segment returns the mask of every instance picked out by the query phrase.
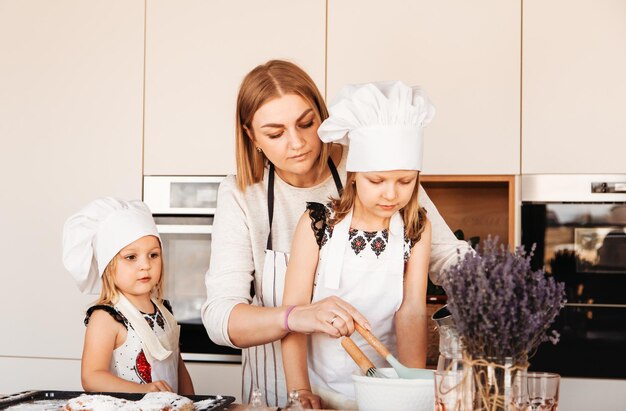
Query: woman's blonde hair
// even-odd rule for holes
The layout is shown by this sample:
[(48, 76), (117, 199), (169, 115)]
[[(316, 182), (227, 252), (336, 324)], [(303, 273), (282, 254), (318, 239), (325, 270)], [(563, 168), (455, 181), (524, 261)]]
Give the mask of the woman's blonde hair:
[[(420, 240), (426, 221), (426, 210), (419, 206), (418, 199), (419, 185), (419, 173), (418, 171), (416, 183), (409, 201), (400, 211), (404, 222), (406, 237), (411, 240), (412, 244), (416, 244)], [(356, 172), (347, 172), (346, 183), (340, 198), (331, 198), (331, 202), (334, 213), (334, 217), (330, 219), (329, 224), (333, 226), (341, 221), (353, 208), (357, 193), (355, 181)]]
[[(258, 66), (248, 73), (242, 82), (237, 99), (236, 114), (236, 144), (237, 182), (239, 188), (243, 191), (248, 186), (259, 182), (263, 179), (264, 169), (269, 162), (263, 153), (257, 151), (251, 138), (247, 134), (246, 129), (252, 134), (252, 119), (259, 108), (270, 100), (289, 94), (294, 94), (303, 98), (313, 109), (320, 123), (328, 117), (328, 111), (322, 96), (314, 82), (306, 72), (296, 65), (290, 62), (281, 60), (271, 60), (266, 63)], [(323, 143), (319, 158), (316, 164), (320, 173), (325, 168), (330, 151), (330, 144)]]
[[(115, 285), (115, 279), (117, 264), (118, 253), (109, 263), (105, 269), (102, 276), (102, 289), (99, 298), (95, 304), (98, 305), (113, 305), (117, 301), (118, 291)], [(161, 254), (161, 276), (159, 281), (152, 291), (152, 294), (160, 303), (163, 299), (163, 288), (165, 273), (162, 252)]]

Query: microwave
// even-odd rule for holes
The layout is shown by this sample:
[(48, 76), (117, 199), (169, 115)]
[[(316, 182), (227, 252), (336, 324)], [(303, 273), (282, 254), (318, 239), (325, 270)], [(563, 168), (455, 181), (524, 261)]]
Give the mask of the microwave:
[(212, 225), (216, 207), (218, 187), (225, 176), (145, 176), (143, 199), (153, 214), (162, 243), (163, 253), (165, 282), (165, 298), (171, 303), (174, 316), (181, 327), (180, 344), (182, 358), (186, 361), (233, 363), (241, 363), (241, 350), (215, 344), (209, 337), (201, 319), (201, 308), (206, 299), (205, 276), (210, 264)]

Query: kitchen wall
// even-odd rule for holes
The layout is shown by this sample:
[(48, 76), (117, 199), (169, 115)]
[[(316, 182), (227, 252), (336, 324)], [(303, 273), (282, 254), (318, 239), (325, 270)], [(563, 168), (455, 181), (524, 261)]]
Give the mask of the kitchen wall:
[[(4, 266), (0, 271), (0, 394), (35, 388), (80, 389), (79, 362), (82, 347), (84, 310), (95, 297), (80, 294), (61, 263), (61, 228), (66, 218), (92, 199), (106, 195), (141, 199), (143, 174), (226, 174), (234, 171), (233, 108), (238, 83), (250, 68), (271, 58), (288, 58), (304, 67), (330, 99), (343, 83), (399, 78), (425, 87), (438, 109), (437, 117), (426, 133), (426, 173), (433, 175), (491, 175), (518, 176), (523, 173), (624, 173), (626, 88), (626, 3), (619, 0), (480, 0), (472, 1), (389, 0), (383, 4), (373, 0), (276, 0), (256, 1), (146, 0), (0, 0), (0, 164), (3, 192), (0, 208), (0, 256)], [(626, 403), (616, 392), (626, 392), (625, 381), (563, 380), (564, 410), (591, 409), (582, 394), (592, 392), (609, 406)], [(199, 393), (238, 394), (240, 381), (237, 366), (190, 364)]]

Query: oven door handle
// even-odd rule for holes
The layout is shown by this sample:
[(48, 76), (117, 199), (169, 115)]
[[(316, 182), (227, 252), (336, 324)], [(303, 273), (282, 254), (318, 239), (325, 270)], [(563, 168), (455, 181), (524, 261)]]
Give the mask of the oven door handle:
[(160, 234), (212, 234), (212, 225), (171, 225), (156, 225), (157, 229)]

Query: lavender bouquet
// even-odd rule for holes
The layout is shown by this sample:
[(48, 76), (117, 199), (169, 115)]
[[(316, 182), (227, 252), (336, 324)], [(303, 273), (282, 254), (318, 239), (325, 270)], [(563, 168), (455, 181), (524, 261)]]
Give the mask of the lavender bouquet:
[(541, 342), (551, 340), (554, 344), (559, 340), (556, 331), (548, 332), (549, 328), (565, 302), (564, 285), (547, 276), (543, 269), (533, 271), (530, 264), (532, 251), (527, 254), (521, 246), (512, 253), (502, 245), (498, 245), (498, 239), (489, 237), (475, 253), (468, 253), (453, 267), (444, 273), (443, 285), (448, 296), (448, 308), (453, 317), (467, 356), (474, 359), (497, 359), (512, 358), (513, 364), (527, 364), (528, 355), (533, 353)]

